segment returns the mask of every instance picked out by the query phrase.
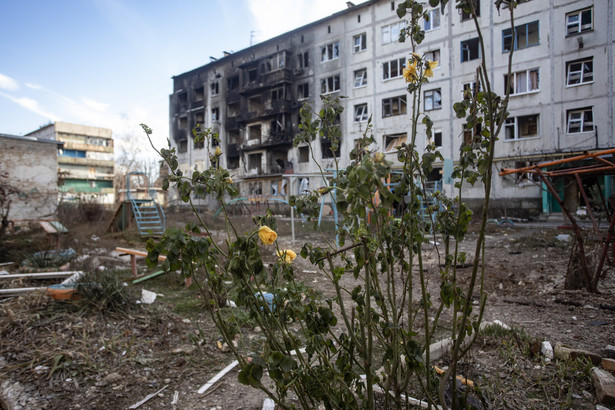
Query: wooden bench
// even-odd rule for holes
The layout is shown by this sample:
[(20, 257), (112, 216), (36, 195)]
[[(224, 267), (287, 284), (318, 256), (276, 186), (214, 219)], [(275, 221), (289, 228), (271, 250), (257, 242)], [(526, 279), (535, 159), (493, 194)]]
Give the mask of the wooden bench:
[[(131, 265), (131, 269), (134, 277), (138, 275), (136, 261), (137, 256), (140, 257), (146, 257), (148, 252), (139, 250), (117, 247), (116, 246), (116, 251), (123, 255), (125, 254), (130, 255)], [(166, 256), (160, 255), (158, 258), (159, 261), (163, 261), (166, 260)]]

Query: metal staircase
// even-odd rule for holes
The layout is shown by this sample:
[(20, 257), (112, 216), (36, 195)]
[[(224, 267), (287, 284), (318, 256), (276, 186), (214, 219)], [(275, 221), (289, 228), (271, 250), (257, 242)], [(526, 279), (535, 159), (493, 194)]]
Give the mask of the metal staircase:
[[(162, 207), (157, 203), (154, 192), (149, 185), (149, 181), (146, 174), (138, 172), (131, 172), (126, 175), (126, 186), (127, 198), (130, 203), (133, 214), (136, 221), (138, 230), (141, 236), (160, 236), (164, 233), (165, 227), (165, 216)], [(135, 179), (145, 181), (139, 186), (131, 187), (131, 180)]]

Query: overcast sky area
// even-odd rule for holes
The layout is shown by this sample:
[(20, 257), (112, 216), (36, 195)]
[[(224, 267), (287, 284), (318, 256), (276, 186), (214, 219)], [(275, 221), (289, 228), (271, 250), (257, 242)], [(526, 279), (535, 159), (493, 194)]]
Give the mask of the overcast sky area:
[(116, 141), (128, 137), (147, 144), (147, 140), (138, 125), (145, 122), (153, 129), (157, 147), (165, 147), (168, 135), (169, 95), (172, 90), (172, 77), (208, 63), (210, 56), (221, 57), (224, 51), (237, 51), (254, 44), (347, 8), (344, 0), (0, 0), (0, 133), (23, 135), (51, 122), (58, 121), (111, 128)]

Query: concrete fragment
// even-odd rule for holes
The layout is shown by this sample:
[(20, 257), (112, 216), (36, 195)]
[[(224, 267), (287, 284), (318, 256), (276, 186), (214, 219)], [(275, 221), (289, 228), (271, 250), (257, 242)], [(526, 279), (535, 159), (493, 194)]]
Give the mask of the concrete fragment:
[(607, 358), (615, 358), (615, 346), (610, 345), (606, 345), (608, 346), (605, 348)]
[(601, 363), (601, 367), (606, 370), (611, 372), (615, 372), (615, 359), (606, 358), (602, 358)]
[(549, 361), (553, 359), (554, 355), (553, 348), (549, 341), (543, 341), (541, 344), (541, 349), (540, 351), (545, 357)]
[(562, 342), (557, 342), (555, 346), (554, 353), (554, 357), (559, 360), (565, 360), (581, 358), (585, 358), (590, 360), (595, 365), (599, 365), (602, 359), (601, 356), (593, 352), (583, 350), (579, 349), (574, 349), (561, 343)]
[(591, 370), (591, 374), (594, 384), (596, 390), (596, 394), (600, 403), (608, 405), (612, 405), (615, 404), (615, 376), (606, 371), (596, 367)]

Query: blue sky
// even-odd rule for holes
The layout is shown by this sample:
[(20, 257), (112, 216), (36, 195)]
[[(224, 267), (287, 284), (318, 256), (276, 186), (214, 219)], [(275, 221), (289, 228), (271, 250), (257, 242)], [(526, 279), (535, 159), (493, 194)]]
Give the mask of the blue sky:
[(221, 57), (223, 51), (237, 51), (249, 46), (252, 33), (256, 43), (346, 8), (346, 0), (0, 0), (0, 133), (23, 135), (53, 121), (62, 121), (111, 128), (116, 140), (116, 151), (122, 147), (122, 141), (128, 139), (148, 144), (139, 127), (139, 123), (147, 123), (154, 131), (156, 146), (165, 146), (168, 135), (168, 96), (172, 89), (172, 77), (207, 63), (210, 56)]

